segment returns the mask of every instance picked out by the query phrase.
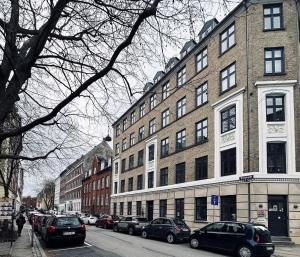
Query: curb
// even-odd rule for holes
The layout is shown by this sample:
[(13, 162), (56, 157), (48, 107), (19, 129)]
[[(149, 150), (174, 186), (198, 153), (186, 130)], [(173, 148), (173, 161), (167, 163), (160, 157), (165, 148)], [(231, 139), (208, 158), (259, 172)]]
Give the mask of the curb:
[(33, 248), (38, 248), (35, 250), (39, 251), (40, 255), (43, 257), (47, 257), (47, 255), (46, 255), (44, 250), (41, 245), (38, 238), (37, 237), (35, 233), (33, 234), (34, 236), (34, 240), (35, 244), (34, 244)]

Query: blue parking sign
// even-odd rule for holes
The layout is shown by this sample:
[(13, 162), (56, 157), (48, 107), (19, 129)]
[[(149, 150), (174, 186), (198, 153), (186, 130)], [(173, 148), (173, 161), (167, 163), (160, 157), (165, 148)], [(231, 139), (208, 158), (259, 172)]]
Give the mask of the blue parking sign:
[(211, 205), (218, 205), (218, 195), (211, 195)]

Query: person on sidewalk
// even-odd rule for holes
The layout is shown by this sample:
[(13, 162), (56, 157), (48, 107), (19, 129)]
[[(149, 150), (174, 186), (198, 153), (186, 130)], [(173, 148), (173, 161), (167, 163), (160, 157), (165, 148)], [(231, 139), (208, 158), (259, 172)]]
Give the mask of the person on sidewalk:
[(21, 213), (18, 218), (17, 217), (16, 221), (18, 228), (18, 236), (21, 236), (21, 234), (23, 227), (26, 222), (25, 218)]

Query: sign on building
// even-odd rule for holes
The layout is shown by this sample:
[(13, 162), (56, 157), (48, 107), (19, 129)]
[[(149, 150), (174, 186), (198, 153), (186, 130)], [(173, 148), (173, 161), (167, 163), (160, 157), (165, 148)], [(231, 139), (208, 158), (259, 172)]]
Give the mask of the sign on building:
[(8, 219), (12, 219), (13, 211), (13, 204), (11, 199), (5, 198), (0, 198), (0, 220)]

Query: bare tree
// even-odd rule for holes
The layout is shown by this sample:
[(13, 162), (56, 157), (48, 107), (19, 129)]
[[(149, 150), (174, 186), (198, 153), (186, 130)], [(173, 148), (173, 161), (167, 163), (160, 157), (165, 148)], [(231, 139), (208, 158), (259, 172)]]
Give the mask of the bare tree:
[[(75, 118), (90, 120), (105, 118), (110, 122), (114, 119), (117, 106), (124, 106), (135, 93), (133, 89), (137, 85), (145, 84), (146, 78), (142, 63), (146, 61), (151, 64), (156, 62), (165, 63), (163, 47), (167, 44), (178, 44), (186, 30), (194, 37), (194, 25), (196, 19), (204, 21), (208, 14), (203, 7), (206, 1), (200, 0), (59, 0), (0, 0), (0, 159), (37, 161), (45, 158), (48, 162), (52, 158), (67, 159), (71, 149), (81, 146), (89, 140), (89, 135), (84, 134)], [(23, 154), (2, 151), (7, 139), (20, 136), (23, 140)], [(4, 126), (9, 116), (16, 108), (22, 119), (22, 124), (17, 127)], [(219, 0), (219, 7), (227, 7), (226, 0)]]
[(40, 193), (38, 193), (37, 197), (40, 201), (44, 203), (45, 205), (46, 210), (50, 210), (54, 208), (54, 201), (55, 189), (55, 185), (54, 181), (50, 180), (46, 180), (45, 182), (44, 180), (44, 184), (43, 188)]

